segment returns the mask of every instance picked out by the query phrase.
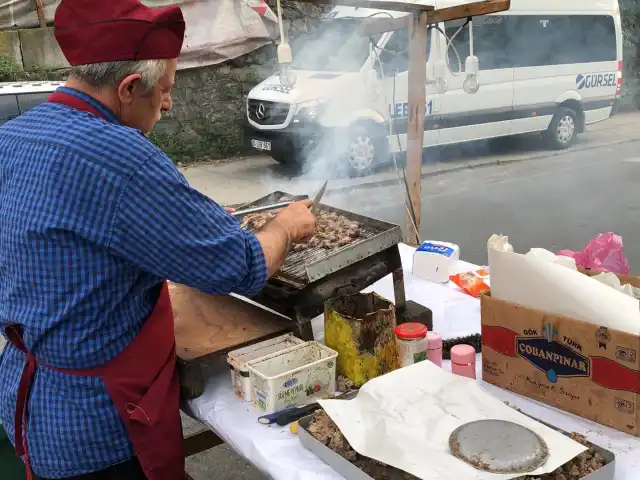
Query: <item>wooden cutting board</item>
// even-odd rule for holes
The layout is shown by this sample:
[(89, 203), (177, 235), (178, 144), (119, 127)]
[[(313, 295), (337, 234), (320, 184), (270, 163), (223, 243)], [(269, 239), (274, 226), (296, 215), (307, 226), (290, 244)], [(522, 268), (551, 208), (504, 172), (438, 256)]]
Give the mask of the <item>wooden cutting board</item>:
[(219, 355), (251, 343), (292, 331), (295, 322), (242, 299), (227, 295), (219, 296), (206, 294), (186, 286), (169, 282), (169, 290), (174, 316), (177, 355), (180, 360), (188, 362), (212, 355)]

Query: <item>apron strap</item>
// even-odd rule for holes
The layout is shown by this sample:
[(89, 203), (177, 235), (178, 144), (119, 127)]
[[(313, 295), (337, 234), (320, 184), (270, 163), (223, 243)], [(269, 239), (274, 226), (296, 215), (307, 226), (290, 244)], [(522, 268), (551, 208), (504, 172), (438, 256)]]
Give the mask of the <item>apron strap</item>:
[(26, 363), (23, 369), (20, 380), (17, 395), (16, 407), (14, 415), (14, 441), (16, 453), (20, 458), (24, 456), (24, 460), (27, 472), (27, 480), (33, 480), (33, 474), (30, 467), (26, 434), (26, 427), (28, 416), (28, 401), (36, 371), (36, 360), (32, 353), (28, 350), (24, 342), (22, 328), (18, 324), (4, 325), (4, 331), (11, 344), (24, 353), (26, 357)]

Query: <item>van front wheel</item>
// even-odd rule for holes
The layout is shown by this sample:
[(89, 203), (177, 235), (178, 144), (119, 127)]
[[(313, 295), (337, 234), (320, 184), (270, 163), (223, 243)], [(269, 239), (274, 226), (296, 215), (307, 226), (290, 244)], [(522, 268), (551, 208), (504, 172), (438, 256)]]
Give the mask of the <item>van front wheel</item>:
[(385, 147), (386, 137), (377, 134), (376, 128), (368, 125), (360, 125), (354, 126), (348, 130), (348, 137), (343, 144), (347, 151), (343, 154), (345, 158), (349, 176), (354, 177), (364, 176), (370, 174), (378, 165), (385, 155)]
[(578, 129), (578, 116), (575, 111), (567, 107), (560, 107), (556, 112), (545, 134), (546, 140), (553, 148), (559, 150), (566, 149), (573, 145), (577, 139)]

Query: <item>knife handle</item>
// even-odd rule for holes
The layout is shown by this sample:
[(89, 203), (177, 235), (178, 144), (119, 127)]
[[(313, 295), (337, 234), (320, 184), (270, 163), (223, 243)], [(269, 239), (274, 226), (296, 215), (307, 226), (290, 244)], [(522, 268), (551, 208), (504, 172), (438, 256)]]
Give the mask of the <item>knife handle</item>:
[(269, 425), (275, 423), (278, 417), (284, 414), (298, 409), (298, 407), (292, 407), (287, 409), (286, 409), (269, 414), (263, 415), (258, 418), (258, 422), (265, 425)]
[(285, 426), (308, 415), (312, 413), (321, 407), (318, 403), (313, 403), (306, 406), (292, 409), (287, 411), (282, 412), (276, 419), (276, 423), (280, 426)]

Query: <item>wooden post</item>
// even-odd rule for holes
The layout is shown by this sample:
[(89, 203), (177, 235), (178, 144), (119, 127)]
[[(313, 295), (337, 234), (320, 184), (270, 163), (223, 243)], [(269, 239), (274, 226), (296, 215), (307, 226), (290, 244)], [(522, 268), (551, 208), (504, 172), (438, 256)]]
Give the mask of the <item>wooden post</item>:
[(40, 27), (43, 28), (47, 27), (42, 0), (35, 0), (35, 3), (36, 11)]
[(408, 101), (407, 164), (406, 168), (410, 202), (415, 216), (415, 227), (410, 214), (407, 214), (407, 230), (406, 243), (417, 246), (421, 223), (421, 173), (424, 132), (424, 122), (426, 102), (426, 69), (428, 24), (506, 11), (510, 8), (510, 0), (485, 0), (439, 9), (429, 5), (417, 4), (412, 0), (390, 1), (386, 0), (296, 0), (303, 3), (310, 3), (318, 5), (338, 5), (407, 12), (413, 15), (396, 18), (371, 18), (358, 29), (360, 35), (370, 35), (404, 28), (409, 20), (409, 35)]
[(408, 211), (407, 214), (407, 244), (417, 246), (421, 222), (421, 176), (424, 130), (424, 124), (426, 101), (426, 73), (428, 14), (425, 10), (413, 14), (409, 29), (409, 55), (408, 78), (408, 109), (407, 156), (406, 165), (407, 181), (409, 189), (409, 201), (412, 206), (415, 217), (415, 227)]

